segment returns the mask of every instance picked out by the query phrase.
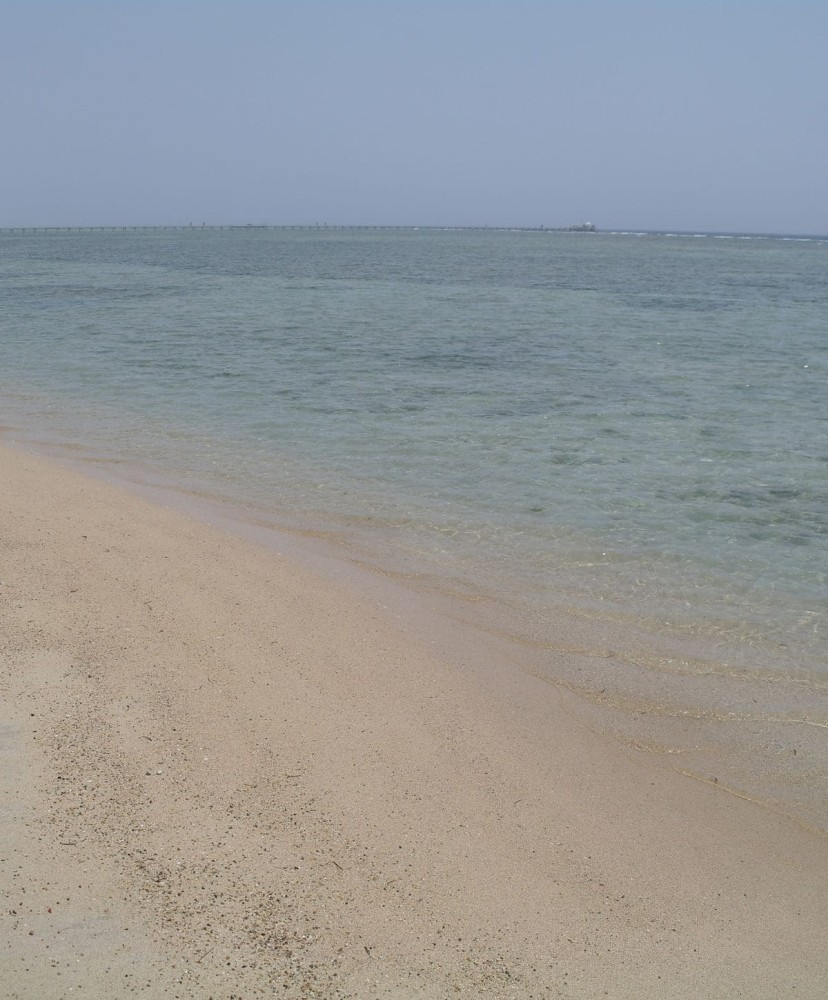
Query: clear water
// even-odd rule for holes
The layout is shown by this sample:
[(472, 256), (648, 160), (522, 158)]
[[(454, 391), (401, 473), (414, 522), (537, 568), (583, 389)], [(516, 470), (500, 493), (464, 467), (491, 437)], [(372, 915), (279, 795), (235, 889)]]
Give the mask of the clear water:
[(753, 671), (828, 676), (825, 634), (828, 552), (828, 241), (474, 231), (195, 231), (191, 232), (0, 234), (0, 418), (28, 436), (159, 469), (189, 488), (248, 503), (291, 526), (329, 530), (358, 547), (362, 558), (452, 590), (500, 601), (504, 629), (527, 642), (552, 642), (561, 606), (610, 623), (623, 621), (684, 644), (684, 653)]

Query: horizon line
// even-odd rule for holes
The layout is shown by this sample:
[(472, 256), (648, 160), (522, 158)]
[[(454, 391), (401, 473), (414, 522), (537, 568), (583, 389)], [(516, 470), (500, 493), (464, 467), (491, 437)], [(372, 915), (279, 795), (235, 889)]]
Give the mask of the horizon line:
[(57, 225), (53, 224), (27, 225), (0, 223), (0, 233), (40, 233), (160, 231), (247, 230), (300, 230), (311, 231), (380, 230), (485, 231), (504, 232), (551, 233), (621, 235), (652, 235), (744, 237), (813, 240), (828, 240), (828, 234), (810, 233), (733, 230), (622, 227), (590, 228), (590, 223), (571, 224), (566, 226), (490, 224), (400, 223), (250, 223), (229, 222), (223, 223), (160, 223), (126, 223), (95, 224), (91, 223)]

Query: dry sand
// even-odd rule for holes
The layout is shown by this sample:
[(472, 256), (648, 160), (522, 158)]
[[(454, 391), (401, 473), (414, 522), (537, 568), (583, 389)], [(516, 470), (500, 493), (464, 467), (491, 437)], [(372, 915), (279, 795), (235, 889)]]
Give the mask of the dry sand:
[(1, 690), (0, 996), (41, 1000), (69, 997), (502, 998), (822, 998), (828, 994), (827, 849), (825, 836), (718, 788), (678, 774), (663, 762), (594, 732), (580, 720), (571, 695), (480, 652), (472, 641), (449, 656), (365, 594), (261, 546), (43, 459), (3, 447), (0, 451), (0, 678)]

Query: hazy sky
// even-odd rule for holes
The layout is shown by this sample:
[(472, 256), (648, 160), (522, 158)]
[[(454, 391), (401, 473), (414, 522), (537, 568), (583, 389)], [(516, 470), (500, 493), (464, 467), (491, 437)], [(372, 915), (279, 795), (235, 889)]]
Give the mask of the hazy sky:
[(828, 2), (750, 0), (525, 2), (466, 0), (193, 2), (126, 0), (92, 3), (0, 0), (0, 225), (267, 222), (418, 224), (563, 225), (589, 219), (600, 227), (828, 233)]

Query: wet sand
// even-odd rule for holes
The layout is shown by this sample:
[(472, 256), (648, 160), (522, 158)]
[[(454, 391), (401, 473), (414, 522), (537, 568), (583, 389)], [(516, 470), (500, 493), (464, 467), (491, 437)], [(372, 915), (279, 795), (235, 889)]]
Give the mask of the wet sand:
[(445, 998), (450, 997), (823, 997), (828, 979), (826, 886), (828, 845), (823, 834), (674, 769), (587, 726), (572, 694), (515, 668), (496, 646), (431, 643), (376, 598), (319, 569), (55, 463), (4, 447), (0, 451), (0, 640), (2, 812), (0, 994), (14, 998), (121, 997)]

